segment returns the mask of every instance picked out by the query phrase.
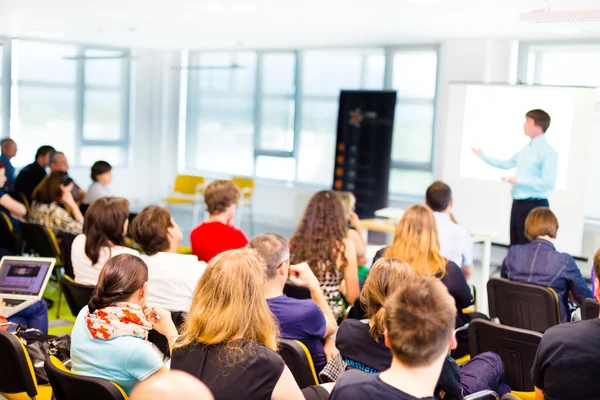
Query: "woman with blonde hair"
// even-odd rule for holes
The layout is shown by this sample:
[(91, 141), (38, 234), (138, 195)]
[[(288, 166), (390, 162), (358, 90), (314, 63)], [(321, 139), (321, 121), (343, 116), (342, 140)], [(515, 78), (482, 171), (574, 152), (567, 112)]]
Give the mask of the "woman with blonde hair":
[[(307, 206), (300, 223), (290, 240), (290, 263), (296, 264), (307, 262), (320, 283), (321, 287), (336, 318), (344, 317), (345, 307), (344, 300), (350, 304), (354, 303), (360, 293), (358, 274), (356, 249), (353, 241), (348, 239), (347, 234), (348, 230), (342, 204), (334, 191), (329, 190), (317, 192), (312, 198)], [(345, 290), (341, 289), (345, 285)]]
[[(407, 263), (398, 259), (384, 257), (376, 261), (371, 269), (361, 293), (360, 300), (367, 312), (368, 319), (363, 321), (347, 319), (339, 327), (336, 338), (336, 346), (350, 369), (358, 369), (369, 374), (377, 374), (390, 368), (393, 356), (391, 350), (386, 346), (384, 338), (386, 315), (384, 305), (396, 290), (404, 285), (410, 285), (411, 280), (417, 276), (414, 269)], [(511, 389), (502, 384), (503, 372), (502, 362), (498, 355), (487, 352), (476, 357), (461, 369), (450, 356), (446, 357), (435, 390), (436, 398), (447, 400), (458, 400), (469, 394), (482, 390), (489, 389), (506, 393)], [(412, 346), (411, 342), (405, 345)]]
[[(448, 260), (441, 255), (436, 223), (433, 212), (424, 205), (414, 205), (405, 211), (397, 227), (392, 244), (378, 251), (373, 261), (383, 256), (397, 258), (410, 264), (417, 275), (435, 276), (441, 279), (455, 300), (457, 309), (456, 328), (460, 327), (469, 322), (469, 318), (461, 311), (473, 305), (473, 296), (462, 271), (454, 262)], [(458, 334), (459, 346), (452, 354), (456, 357), (461, 357), (468, 354), (468, 338), (465, 331)], [(474, 313), (473, 316), (481, 317), (481, 314)]]
[(276, 352), (278, 344), (278, 328), (265, 300), (263, 290), (266, 268), (264, 262), (255, 250), (245, 248), (224, 252), (211, 259), (195, 290), (191, 308), (181, 336), (176, 344), (172, 354), (171, 368), (189, 373), (199, 379), (207, 385), (216, 399), (275, 399), (328, 398), (328, 391), (321, 387), (310, 387), (301, 391), (283, 360)]
[(347, 238), (353, 242), (355, 246), (357, 255), (357, 260), (359, 268), (366, 265), (367, 261), (366, 254), (366, 238), (363, 237), (363, 232), (359, 217), (354, 210), (356, 205), (356, 198), (352, 192), (344, 191), (336, 191), (336, 194), (339, 196), (349, 227), (347, 234)]

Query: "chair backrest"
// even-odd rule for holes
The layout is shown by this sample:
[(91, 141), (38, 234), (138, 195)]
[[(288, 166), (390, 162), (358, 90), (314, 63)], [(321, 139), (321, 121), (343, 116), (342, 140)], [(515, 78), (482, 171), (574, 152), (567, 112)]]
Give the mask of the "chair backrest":
[(73, 315), (76, 317), (83, 307), (87, 305), (96, 286), (87, 285), (83, 285), (76, 282), (68, 276), (64, 275), (61, 280), (61, 286), (68, 305)]
[(56, 400), (127, 400), (128, 397), (121, 387), (115, 383), (104, 379), (79, 375), (70, 371), (63, 365), (59, 359), (53, 356), (49, 356), (44, 363), (44, 368), (47, 374), (53, 390)]
[(188, 175), (178, 175), (175, 181), (173, 191), (177, 193), (188, 195), (194, 195), (202, 192), (202, 189), (205, 182), (205, 178), (200, 176)]
[(531, 373), (536, 353), (542, 337), (542, 333), (502, 325), (481, 319), (471, 321), (468, 329), (470, 354), (471, 358), (488, 351), (496, 352), (503, 361), (505, 373), (504, 378), (506, 384), (516, 391), (522, 391), (529, 392), (534, 390), (534, 385), (531, 379)]
[(561, 321), (558, 297), (553, 289), (541, 286), (515, 282), (502, 278), (491, 278), (487, 284), (490, 317), (499, 319), (502, 324), (523, 329), (531, 330), (543, 333), (549, 328), (560, 323)]
[(0, 211), (0, 248), (12, 251), (16, 251), (16, 238), (14, 234), (14, 228), (12, 222), (9, 217), (4, 211)]
[(31, 398), (37, 397), (37, 383), (35, 376), (32, 362), (24, 346), (18, 338), (12, 334), (5, 331), (0, 331), (0, 392), (13, 394), (25, 392)]
[(51, 257), (58, 258), (61, 254), (61, 250), (55, 235), (53, 231), (47, 226), (39, 224), (26, 222), (21, 224), (21, 230), (26, 251), (31, 251), (35, 254), (41, 257)]
[(247, 177), (232, 177), (231, 181), (232, 180), (236, 185), (240, 191), (243, 199), (247, 199), (252, 197), (254, 190), (254, 179)]
[(592, 299), (585, 299), (581, 305), (581, 316), (583, 320), (587, 320), (594, 319), (598, 318), (600, 313), (600, 304), (596, 301)]
[(317, 385), (319, 383), (310, 352), (304, 344), (297, 340), (280, 339), (280, 346), (279, 353), (290, 370), (300, 388), (302, 389), (312, 385)]

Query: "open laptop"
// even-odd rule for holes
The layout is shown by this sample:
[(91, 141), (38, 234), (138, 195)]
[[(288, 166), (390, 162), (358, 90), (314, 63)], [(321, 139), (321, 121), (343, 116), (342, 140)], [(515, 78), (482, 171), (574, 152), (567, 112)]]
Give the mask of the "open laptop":
[(52, 258), (5, 256), (0, 261), (0, 296), (6, 304), (3, 317), (9, 317), (35, 303), (41, 299), (54, 267), (56, 259)]

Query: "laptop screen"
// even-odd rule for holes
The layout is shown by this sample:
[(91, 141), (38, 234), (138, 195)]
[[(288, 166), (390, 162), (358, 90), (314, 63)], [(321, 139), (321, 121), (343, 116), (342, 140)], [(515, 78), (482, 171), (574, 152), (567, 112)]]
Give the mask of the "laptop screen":
[(41, 261), (34, 258), (27, 260), (22, 260), (8, 259), (4, 258), (0, 268), (0, 294), (38, 295), (41, 289), (49, 269), (52, 263), (47, 261)]

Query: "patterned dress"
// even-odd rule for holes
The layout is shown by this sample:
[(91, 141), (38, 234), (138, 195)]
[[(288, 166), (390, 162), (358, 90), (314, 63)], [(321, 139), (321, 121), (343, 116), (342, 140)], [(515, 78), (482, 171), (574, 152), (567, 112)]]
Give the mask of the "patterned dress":
[(45, 225), (51, 228), (56, 233), (65, 233), (77, 235), (82, 233), (83, 223), (72, 218), (68, 211), (63, 208), (56, 202), (49, 204), (41, 203), (33, 201), (29, 218), (30, 222)]
[(345, 314), (345, 301), (339, 290), (343, 275), (341, 271), (335, 268), (335, 273), (325, 272), (325, 279), (320, 279), (320, 285), (336, 319), (340, 319)]

